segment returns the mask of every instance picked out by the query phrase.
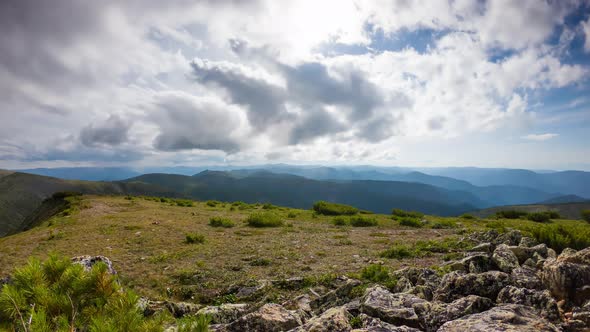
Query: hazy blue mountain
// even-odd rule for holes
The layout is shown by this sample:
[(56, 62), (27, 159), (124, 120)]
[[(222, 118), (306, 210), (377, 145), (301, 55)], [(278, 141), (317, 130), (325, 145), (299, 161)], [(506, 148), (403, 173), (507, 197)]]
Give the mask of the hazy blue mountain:
[(571, 203), (590, 202), (590, 199), (585, 198), (575, 195), (563, 195), (565, 196), (560, 196), (543, 201), (538, 202), (538, 204), (558, 204)]
[(61, 179), (74, 180), (101, 181), (110, 181), (121, 180), (137, 176), (143, 174), (130, 168), (122, 167), (68, 167), (64, 168), (39, 168), (18, 170), (19, 172), (53, 177)]
[(264, 202), (300, 208), (310, 208), (315, 201), (324, 200), (353, 205), (359, 208), (381, 213), (389, 213), (393, 207), (441, 215), (455, 215), (486, 204), (469, 192), (449, 190), (419, 183), (388, 181), (360, 180), (333, 181), (329, 180), (314, 180), (299, 176), (262, 171), (249, 172), (245, 171), (228, 172), (214, 171), (205, 171), (191, 177), (165, 174), (146, 174), (126, 181), (126, 182), (150, 184), (169, 189), (185, 196), (203, 200), (212, 199), (227, 201)]

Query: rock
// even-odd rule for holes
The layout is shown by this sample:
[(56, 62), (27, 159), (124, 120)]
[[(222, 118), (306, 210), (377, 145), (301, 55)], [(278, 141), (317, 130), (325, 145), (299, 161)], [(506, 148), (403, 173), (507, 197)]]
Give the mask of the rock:
[(292, 277), (294, 278), (290, 278), (281, 280), (276, 280), (272, 281), (272, 284), (277, 287), (280, 288), (289, 290), (293, 290), (300, 289), (304, 286), (306, 280), (302, 277)]
[(501, 289), (510, 284), (511, 279), (509, 275), (503, 272), (495, 271), (489, 271), (484, 273), (476, 274), (472, 273), (468, 274), (463, 274), (456, 272), (449, 273), (444, 276), (439, 287), (435, 290), (434, 300), (449, 302), (453, 301), (467, 295), (476, 295), (492, 299), (496, 298)]
[(311, 300), (309, 294), (304, 294), (297, 297), (282, 304), (286, 309), (292, 310), (296, 310), (300, 315), (303, 319), (307, 319), (311, 317), (313, 313), (310, 304)]
[(488, 332), (492, 331), (515, 332), (556, 332), (560, 331), (557, 327), (536, 314), (532, 308), (520, 305), (510, 304), (496, 307), (484, 312), (470, 315), (448, 322), (442, 325), (438, 332)]
[(395, 325), (405, 325), (417, 328), (419, 327), (419, 320), (412, 306), (418, 303), (422, 303), (426, 301), (412, 294), (402, 293), (393, 294), (386, 289), (380, 286), (375, 286), (367, 290), (361, 301), (360, 311), (365, 314)]
[(238, 288), (231, 293), (235, 293), (236, 298), (242, 300), (247, 299), (251, 299), (257, 297), (265, 292), (271, 284), (268, 280), (259, 280), (256, 285), (249, 286), (235, 287)]
[(291, 330), (293, 332), (347, 332), (353, 330), (349, 322), (350, 318), (352, 317), (344, 307), (336, 307), (327, 310), (320, 316), (315, 317), (311, 319), (306, 323), (304, 325)]
[(407, 292), (411, 292), (409, 291), (413, 290), (413, 285), (410, 280), (405, 277), (402, 276), (397, 282), (393, 290), (396, 293)]
[(553, 259), (557, 258), (557, 255), (555, 250), (551, 248), (548, 248), (547, 251), (547, 258), (553, 258)]
[(183, 317), (186, 315), (194, 314), (198, 312), (202, 306), (197, 304), (185, 302), (166, 302), (166, 307), (170, 312), (173, 316), (178, 318)]
[(413, 285), (422, 285), (435, 286), (440, 282), (440, 278), (434, 270), (426, 268), (419, 268), (410, 267), (402, 269), (392, 272), (392, 276), (399, 280), (403, 277), (407, 278)]
[(577, 251), (577, 250), (570, 248), (565, 248), (561, 253), (559, 256), (562, 257), (564, 257), (572, 255), (576, 253)]
[(517, 268), (513, 270), (511, 274), (514, 284), (518, 287), (526, 288), (531, 289), (542, 289), (542, 284), (541, 279), (538, 277), (535, 269), (526, 265)]
[(321, 312), (328, 308), (341, 305), (350, 301), (350, 294), (353, 288), (361, 284), (359, 280), (349, 278), (345, 276), (339, 276), (333, 283), (334, 289), (312, 300), (310, 303), (311, 308), (316, 312)]
[(556, 301), (552, 298), (550, 293), (546, 290), (542, 291), (516, 287), (512, 286), (506, 286), (498, 295), (496, 303), (507, 303), (524, 305), (538, 309), (541, 315), (551, 321), (559, 321), (560, 315)]
[(546, 259), (548, 252), (548, 247), (544, 244), (540, 244), (535, 246), (530, 247), (516, 246), (509, 246), (509, 248), (515, 255), (518, 259), (518, 262), (522, 264), (528, 259), (533, 258), (535, 262), (541, 259)]
[(523, 247), (532, 247), (538, 244), (538, 243), (536, 240), (536, 239), (529, 237), (522, 237), (518, 245), (518, 246)]
[(494, 243), (497, 245), (501, 244), (505, 244), (511, 246), (517, 246), (520, 242), (522, 238), (522, 235), (520, 231), (516, 230), (511, 230), (511, 231), (501, 234), (495, 239)]
[(364, 314), (360, 314), (359, 316), (364, 328), (352, 330), (352, 332), (421, 332), (421, 330), (403, 325), (404, 326), (396, 326), (383, 321), (377, 318), (371, 317)]
[(481, 252), (490, 254), (493, 252), (494, 248), (494, 247), (491, 243), (487, 242), (483, 242), (485, 243), (481, 243), (478, 245), (469, 250), (471, 252)]
[(565, 300), (568, 306), (571, 305), (582, 306), (590, 297), (590, 247), (577, 252), (562, 254), (556, 259), (549, 259), (545, 261), (541, 275), (542, 282), (545, 286), (557, 300)]
[(197, 315), (208, 315), (211, 319), (211, 323), (216, 324), (220, 324), (229, 323), (236, 320), (249, 312), (249, 306), (246, 304), (223, 304), (218, 306), (208, 306), (201, 309), (197, 312)]
[(294, 313), (277, 304), (269, 303), (263, 306), (257, 311), (247, 314), (232, 322), (225, 326), (224, 330), (230, 332), (255, 331), (287, 331), (303, 324), (300, 317)]
[(352, 301), (343, 305), (343, 308), (347, 310), (350, 314), (354, 316), (358, 316), (359, 313), (360, 315), (360, 299), (356, 299)]
[(489, 256), (485, 253), (473, 252), (472, 254), (458, 261), (453, 262), (449, 263), (450, 271), (461, 271), (473, 273), (479, 273), (484, 272), (489, 270), (491, 266)]
[(428, 332), (437, 330), (444, 323), (470, 314), (477, 313), (487, 310), (493, 306), (492, 300), (474, 295), (470, 295), (463, 298), (456, 300), (449, 304), (442, 302), (427, 302), (416, 304), (414, 309), (420, 320), (421, 328)]
[(79, 264), (83, 266), (85, 271), (90, 271), (94, 265), (100, 262), (104, 263), (107, 267), (107, 271), (111, 274), (117, 274), (113, 267), (110, 259), (104, 256), (90, 256), (86, 255), (84, 256), (79, 256), (72, 258), (72, 263)]
[(510, 247), (504, 244), (500, 244), (494, 251), (492, 257), (493, 262), (497, 265), (500, 270), (507, 273), (511, 273), (511, 271), (519, 266), (519, 261), (516, 255), (510, 249)]

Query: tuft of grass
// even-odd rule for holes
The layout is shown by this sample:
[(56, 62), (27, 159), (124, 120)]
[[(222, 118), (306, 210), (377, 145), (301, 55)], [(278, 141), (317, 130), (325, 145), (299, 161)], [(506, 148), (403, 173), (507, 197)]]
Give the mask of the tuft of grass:
[(337, 226), (344, 226), (348, 225), (348, 220), (345, 218), (341, 216), (336, 216), (332, 221), (333, 224)]
[(407, 211), (400, 209), (396, 208), (392, 210), (392, 215), (396, 217), (404, 217), (417, 218), (421, 218), (425, 215), (423, 213), (414, 211)]
[(415, 257), (415, 253), (413, 249), (410, 246), (406, 245), (397, 244), (384, 251), (380, 254), (381, 257), (393, 259), (403, 259), (408, 258)]
[(313, 209), (316, 213), (324, 215), (354, 215), (359, 213), (359, 209), (351, 206), (342, 204), (334, 203), (323, 201), (318, 201), (313, 205)]
[(590, 223), (590, 210), (583, 210), (581, 213), (581, 218), (585, 221)]
[(466, 242), (460, 242), (450, 238), (449, 238), (442, 241), (435, 241), (431, 240), (427, 241), (418, 241), (411, 246), (404, 244), (395, 244), (391, 247), (380, 254), (381, 257), (388, 258), (401, 259), (415, 257), (422, 257), (429, 256), (434, 253), (453, 253), (467, 248), (470, 244)]
[(216, 200), (208, 200), (207, 202), (206, 200), (206, 205), (210, 207), (216, 207), (216, 206), (221, 204), (221, 202)]
[(423, 223), (418, 219), (413, 217), (399, 217), (398, 220), (400, 225), (415, 228), (419, 228), (423, 227)]
[(350, 318), (349, 323), (353, 329), (358, 329), (363, 327), (363, 323), (361, 318), (357, 316), (354, 316)]
[(372, 264), (362, 269), (361, 274), (361, 278), (369, 281), (378, 283), (386, 281), (390, 278), (389, 272), (388, 268), (382, 265), (376, 264)]
[(257, 212), (248, 216), (246, 222), (248, 226), (260, 228), (265, 227), (278, 227), (283, 225), (283, 220), (277, 215), (273, 213), (269, 212)]
[(211, 317), (204, 315), (186, 315), (177, 321), (178, 327), (177, 332), (209, 332), (209, 325), (211, 322)]
[(268, 266), (273, 262), (269, 259), (263, 258), (257, 258), (249, 262), (249, 264), (252, 266)]
[(185, 242), (189, 244), (201, 244), (205, 242), (205, 238), (204, 235), (196, 233), (187, 233), (185, 237)]
[(295, 218), (299, 215), (296, 212), (292, 211), (291, 211), (287, 214), (287, 218)]
[(217, 227), (230, 228), (235, 226), (235, 225), (229, 218), (217, 217), (211, 217), (209, 221), (209, 226), (213, 227)]
[(462, 214), (460, 217), (460, 218), (470, 220), (476, 219), (473, 215), (469, 214)]
[(356, 227), (368, 227), (375, 226), (379, 225), (377, 219), (368, 217), (361, 216), (359, 215), (360, 216), (356, 216), (350, 217), (350, 218), (349, 222), (351, 226)]
[(546, 223), (551, 221), (551, 215), (548, 213), (540, 212), (537, 212), (533, 213), (527, 214), (527, 219), (535, 222)]

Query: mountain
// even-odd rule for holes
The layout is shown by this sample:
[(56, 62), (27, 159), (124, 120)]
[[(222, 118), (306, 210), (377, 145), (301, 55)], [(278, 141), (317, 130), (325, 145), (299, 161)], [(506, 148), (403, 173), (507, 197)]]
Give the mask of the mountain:
[(537, 172), (519, 169), (491, 169), (481, 168), (466, 167), (462, 168), (443, 168), (421, 169), (424, 173), (434, 175), (451, 177), (457, 179), (467, 181), (477, 186), (510, 185), (532, 188), (546, 192), (551, 192), (576, 195), (583, 197), (590, 198), (590, 172), (581, 171)]
[(554, 198), (539, 202), (536, 204), (556, 204), (571, 203), (575, 203), (590, 202), (590, 199), (588, 199), (575, 195), (566, 195), (562, 196), (559, 196)]
[(590, 201), (586, 201), (584, 202), (545, 204), (514, 205), (500, 206), (473, 211), (468, 213), (478, 217), (485, 218), (496, 214), (496, 212), (504, 210), (513, 210), (522, 211), (530, 213), (534, 212), (555, 211), (560, 214), (561, 218), (568, 219), (581, 219), (581, 212), (584, 210), (590, 210)]
[(212, 171), (204, 171), (191, 177), (179, 175), (161, 174), (148, 174), (127, 180), (124, 182), (156, 185), (179, 193), (184, 196), (202, 200), (243, 201), (248, 203), (263, 202), (300, 208), (310, 208), (316, 200), (324, 200), (347, 204), (379, 213), (389, 213), (393, 207), (411, 210), (417, 210), (425, 213), (443, 215), (455, 215), (466, 211), (475, 206), (482, 206), (483, 202), (472, 194), (461, 191), (453, 191), (424, 184), (392, 181), (357, 180), (339, 181), (321, 181), (288, 174), (281, 174), (265, 171), (236, 171), (232, 172)]
[(39, 168), (18, 170), (19, 172), (40, 175), (70, 180), (104, 181), (109, 181), (122, 180), (143, 174), (129, 168), (121, 167), (67, 167), (65, 168)]
[(140, 194), (160, 196), (174, 196), (178, 195), (168, 190), (151, 185), (138, 183), (74, 181), (17, 172), (0, 177), (0, 237), (21, 231), (26, 228), (25, 219), (41, 206), (42, 202), (56, 192), (63, 191), (72, 191), (90, 194)]

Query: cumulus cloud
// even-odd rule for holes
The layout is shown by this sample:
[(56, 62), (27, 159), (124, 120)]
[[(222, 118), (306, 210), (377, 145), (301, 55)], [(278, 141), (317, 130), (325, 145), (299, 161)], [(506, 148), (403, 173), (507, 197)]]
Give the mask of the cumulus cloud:
[(521, 137), (526, 140), (537, 141), (545, 141), (559, 136), (559, 134), (551, 133), (547, 133), (543, 134), (529, 134)]
[(114, 146), (123, 143), (128, 140), (127, 134), (131, 125), (116, 115), (111, 115), (105, 122), (97, 124), (98, 125), (91, 124), (83, 128), (80, 134), (81, 143), (87, 146), (108, 145)]
[(586, 52), (590, 52), (590, 18), (584, 22), (581, 23), (581, 26), (584, 33), (585, 39), (584, 48)]

